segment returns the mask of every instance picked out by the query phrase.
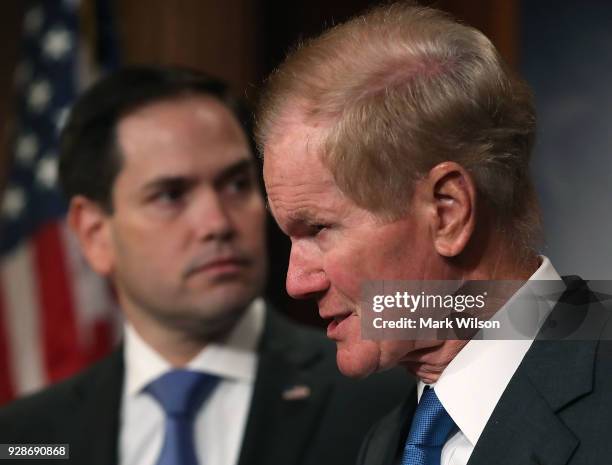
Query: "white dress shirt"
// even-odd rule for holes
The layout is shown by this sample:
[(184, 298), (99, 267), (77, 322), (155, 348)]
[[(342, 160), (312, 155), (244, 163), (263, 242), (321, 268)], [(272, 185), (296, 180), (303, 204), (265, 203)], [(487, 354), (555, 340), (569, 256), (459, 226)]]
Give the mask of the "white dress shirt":
[[(545, 301), (540, 299), (539, 303), (540, 322), (531, 338), (519, 340), (470, 340), (444, 370), (434, 386), (436, 394), (445, 409), (454, 421), (458, 428), (457, 432), (451, 436), (443, 446), (441, 457), (441, 465), (466, 465), (482, 432), (499, 400), (532, 343), (539, 328), (556, 302), (549, 297)], [(541, 265), (529, 279), (553, 281), (562, 280), (547, 257), (541, 257), (542, 261)], [(521, 301), (520, 297), (525, 288), (524, 285), (497, 313), (511, 312), (513, 303)], [(418, 398), (420, 399), (425, 383), (418, 381)]]
[[(186, 368), (219, 376), (221, 380), (209, 398), (197, 414), (194, 422), (196, 455), (200, 463), (208, 465), (237, 465), (252, 395), (258, 359), (256, 350), (263, 328), (265, 316), (265, 305), (262, 299), (257, 299), (250, 306), (229, 335), (225, 343), (210, 343), (187, 364)], [(153, 398), (142, 390), (151, 382), (173, 368), (142, 339), (130, 325), (126, 325), (124, 342), (125, 374), (120, 415), (119, 465), (154, 465), (160, 453), (164, 436), (165, 418), (163, 410)]]

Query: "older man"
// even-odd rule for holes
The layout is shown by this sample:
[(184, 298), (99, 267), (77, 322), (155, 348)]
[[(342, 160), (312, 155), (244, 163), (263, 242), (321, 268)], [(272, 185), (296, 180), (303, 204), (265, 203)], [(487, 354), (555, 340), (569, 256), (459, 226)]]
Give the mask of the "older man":
[[(60, 173), (63, 186), (71, 201), (68, 219), (90, 264), (97, 272), (112, 279), (126, 322), (124, 344), (112, 355), (83, 374), (26, 399), (22, 399), (0, 411), (0, 443), (69, 444), (71, 464), (143, 465), (352, 464), (367, 428), (396, 402), (409, 386), (392, 375), (365, 383), (347, 382), (335, 368), (333, 345), (317, 332), (292, 323), (270, 308), (261, 297), (266, 278), (265, 209), (248, 134), (248, 117), (222, 83), (199, 72), (183, 69), (146, 67), (123, 70), (103, 80), (83, 95), (74, 107), (62, 137)], [(354, 411), (354, 402), (363, 407)]]
[[(412, 397), (373, 430), (362, 451), (361, 464), (450, 464), (607, 463), (612, 455), (612, 446), (601, 435), (612, 428), (612, 372), (610, 345), (604, 342), (509, 340), (364, 340), (361, 335), (364, 312), (361, 302), (364, 283), (375, 280), (549, 280), (561, 280), (550, 261), (533, 251), (539, 228), (537, 205), (528, 170), (535, 129), (535, 116), (529, 88), (506, 68), (492, 44), (482, 33), (432, 9), (400, 3), (376, 9), (328, 31), (293, 52), (269, 79), (259, 112), (258, 142), (264, 154), (264, 178), (271, 210), (281, 229), (291, 238), (292, 245), (286, 285), (292, 297), (317, 299), (320, 315), (330, 321), (327, 332), (337, 345), (337, 363), (344, 374), (360, 377), (401, 364), (421, 380)], [(589, 300), (588, 290), (580, 280), (570, 280), (563, 301)]]

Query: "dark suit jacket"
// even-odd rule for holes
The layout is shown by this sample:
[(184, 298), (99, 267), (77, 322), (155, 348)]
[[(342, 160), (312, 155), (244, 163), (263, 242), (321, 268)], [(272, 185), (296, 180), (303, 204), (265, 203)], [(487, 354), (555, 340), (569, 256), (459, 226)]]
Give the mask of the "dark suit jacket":
[[(500, 399), (471, 455), (468, 465), (595, 465), (612, 464), (612, 344), (610, 340), (610, 312), (597, 303), (583, 280), (576, 278), (564, 278), (568, 288), (551, 313)], [(411, 395), (370, 431), (358, 458), (359, 465), (394, 465), (398, 452), (403, 448), (417, 403), (416, 388)], [(600, 340), (563, 340), (569, 327), (578, 327), (589, 317), (591, 326), (601, 328)]]
[[(254, 391), (238, 465), (326, 465), (352, 465), (365, 435), (369, 428), (403, 398), (413, 383), (404, 373), (390, 372), (371, 379), (356, 381), (340, 376), (335, 363), (335, 346), (317, 331), (297, 325), (269, 310), (259, 350), (260, 356)], [(122, 352), (119, 350), (84, 373), (32, 396), (19, 400), (0, 410), (0, 443), (70, 443), (70, 464), (89, 465), (117, 465), (119, 414), (124, 369)], [(304, 400), (283, 400), (282, 391), (297, 385), (307, 385), (312, 394)], [(31, 464), (42, 465), (46, 460), (33, 460)], [(24, 465), (29, 462), (21, 459), (17, 464)]]

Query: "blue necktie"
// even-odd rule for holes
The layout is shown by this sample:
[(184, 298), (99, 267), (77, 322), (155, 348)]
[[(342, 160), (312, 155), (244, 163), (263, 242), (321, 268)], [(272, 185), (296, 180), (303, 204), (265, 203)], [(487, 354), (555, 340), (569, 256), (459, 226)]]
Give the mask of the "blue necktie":
[(402, 456), (402, 465), (440, 465), (442, 447), (455, 425), (453, 421), (444, 408), (433, 390), (426, 386), (423, 392), (412, 421), (411, 427), (407, 438)]
[(205, 373), (176, 369), (163, 375), (148, 385), (144, 390), (155, 398), (163, 409), (166, 415), (164, 440), (161, 452), (155, 465), (198, 465), (194, 444), (193, 420), (197, 411), (205, 399), (213, 390), (219, 378)]

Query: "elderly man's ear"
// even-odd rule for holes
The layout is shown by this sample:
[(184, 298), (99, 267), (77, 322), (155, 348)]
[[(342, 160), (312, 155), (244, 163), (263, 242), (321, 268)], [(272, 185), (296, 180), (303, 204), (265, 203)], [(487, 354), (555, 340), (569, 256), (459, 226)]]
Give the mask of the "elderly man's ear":
[(103, 210), (98, 204), (82, 196), (76, 196), (71, 200), (67, 220), (70, 228), (76, 236), (80, 244), (82, 250), (89, 264), (93, 270), (100, 274), (105, 276), (111, 273), (114, 254), (111, 239), (110, 224), (109, 219), (110, 215)]
[(434, 248), (441, 256), (452, 257), (460, 255), (466, 247), (474, 231), (476, 218), (476, 187), (471, 175), (460, 165), (454, 162), (444, 162), (433, 167), (425, 178), (419, 183), (422, 190), (420, 197), (427, 202), (427, 210), (430, 222), (430, 230)]

